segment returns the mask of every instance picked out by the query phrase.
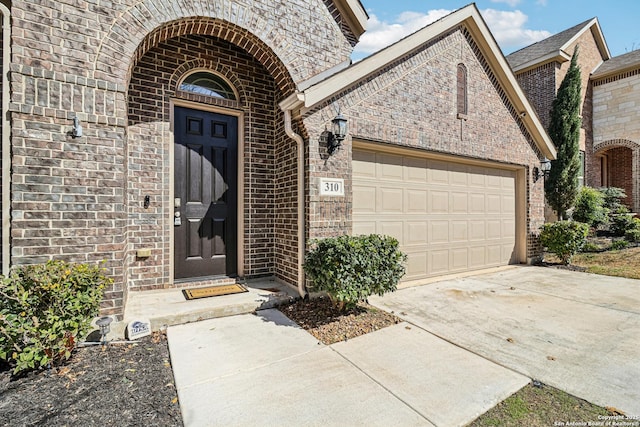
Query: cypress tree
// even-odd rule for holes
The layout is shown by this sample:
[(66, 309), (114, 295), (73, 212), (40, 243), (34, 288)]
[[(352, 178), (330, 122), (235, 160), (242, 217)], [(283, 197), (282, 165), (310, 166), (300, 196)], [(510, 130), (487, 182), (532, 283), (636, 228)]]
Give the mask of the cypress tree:
[(557, 150), (557, 158), (551, 162), (551, 169), (548, 177), (545, 181), (545, 188), (546, 198), (549, 204), (557, 213), (560, 219), (566, 219), (566, 213), (575, 203), (579, 190), (578, 176), (580, 168), (579, 142), (581, 123), (580, 113), (581, 95), (581, 72), (577, 64), (578, 50), (576, 46), (567, 74), (563, 80), (552, 105), (549, 129), (549, 135)]

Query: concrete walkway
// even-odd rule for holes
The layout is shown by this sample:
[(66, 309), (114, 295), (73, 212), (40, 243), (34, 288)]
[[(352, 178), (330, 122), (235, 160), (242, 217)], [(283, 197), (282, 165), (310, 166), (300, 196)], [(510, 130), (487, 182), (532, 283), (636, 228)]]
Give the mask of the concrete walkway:
[(392, 425), (413, 426), (461, 426), (470, 422), (534, 378), (599, 405), (616, 407), (630, 415), (640, 415), (640, 281), (585, 274), (547, 268), (515, 267), (490, 273), (442, 281), (423, 286), (403, 289), (370, 302), (405, 319), (403, 323), (341, 343), (325, 346), (274, 309), (169, 327), (168, 334), (171, 357), (185, 426), (236, 426), (259, 425), (296, 426)]
[(403, 323), (341, 343), (325, 346), (274, 309), (260, 311), (258, 315), (245, 315), (214, 319), (168, 328), (168, 337), (172, 363), (185, 426), (391, 426), (460, 426), (469, 422), (528, 383), (529, 379), (437, 338), (415, 326)]
[(510, 369), (602, 406), (613, 406), (631, 415), (640, 415), (640, 281), (537, 267), (516, 267), (495, 273), (439, 282), (426, 286), (410, 288), (370, 300), (372, 304), (396, 314), (421, 328)]

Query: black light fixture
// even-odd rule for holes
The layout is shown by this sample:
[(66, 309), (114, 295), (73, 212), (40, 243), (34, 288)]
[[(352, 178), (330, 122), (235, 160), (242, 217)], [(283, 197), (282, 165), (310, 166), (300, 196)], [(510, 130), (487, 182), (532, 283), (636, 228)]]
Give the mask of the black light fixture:
[(548, 176), (551, 169), (551, 161), (549, 160), (546, 157), (541, 161), (539, 169), (538, 167), (534, 167), (533, 170), (533, 178), (534, 182), (536, 182), (541, 178), (545, 178)]
[(331, 155), (340, 148), (342, 141), (346, 138), (348, 128), (347, 124), (347, 120), (339, 111), (337, 115), (332, 121), (332, 128), (329, 137), (328, 151)]

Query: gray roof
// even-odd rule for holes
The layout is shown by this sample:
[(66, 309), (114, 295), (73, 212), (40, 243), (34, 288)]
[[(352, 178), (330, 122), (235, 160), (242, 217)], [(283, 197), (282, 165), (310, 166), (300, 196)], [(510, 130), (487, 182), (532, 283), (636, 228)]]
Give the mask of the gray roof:
[(640, 67), (640, 50), (635, 50), (628, 53), (614, 57), (602, 63), (592, 75), (592, 78), (596, 78), (634, 67)]
[(522, 65), (535, 60), (560, 51), (570, 40), (583, 30), (586, 26), (592, 22), (595, 17), (577, 25), (531, 45), (514, 52), (505, 57), (512, 69), (516, 69)]

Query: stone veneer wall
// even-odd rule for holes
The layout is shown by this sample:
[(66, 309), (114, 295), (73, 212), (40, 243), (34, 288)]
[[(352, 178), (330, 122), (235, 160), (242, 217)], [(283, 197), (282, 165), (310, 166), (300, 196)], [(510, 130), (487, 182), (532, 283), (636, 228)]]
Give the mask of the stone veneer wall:
[[(609, 185), (625, 188), (628, 197), (627, 203), (633, 211), (640, 212), (640, 123), (638, 119), (638, 112), (640, 108), (640, 67), (605, 78), (593, 80), (593, 117), (594, 153), (606, 153), (608, 161), (611, 166), (608, 170), (609, 178)], [(624, 161), (619, 165), (615, 163), (616, 159)], [(599, 174), (596, 179), (600, 178)]]
[[(543, 185), (541, 180), (534, 184), (529, 171), (539, 163), (540, 154), (475, 43), (464, 29), (460, 28), (436, 39), (423, 48), (389, 65), (380, 73), (344, 91), (304, 118), (309, 134), (309, 237), (314, 238), (350, 233), (352, 225), (351, 221), (352, 189), (351, 182), (352, 138), (380, 142), (434, 152), (449, 153), (464, 157), (496, 161), (519, 166), (526, 169), (526, 180), (528, 257), (539, 255), (538, 230), (544, 219)], [(323, 133), (336, 113), (335, 104), (339, 105), (342, 112), (349, 120), (350, 134), (337, 154), (328, 157)], [(457, 66), (461, 62), (468, 70), (468, 111), (467, 120), (458, 119), (456, 113), (456, 94)], [(319, 197), (318, 178), (325, 176), (344, 178), (346, 198), (323, 198)]]

